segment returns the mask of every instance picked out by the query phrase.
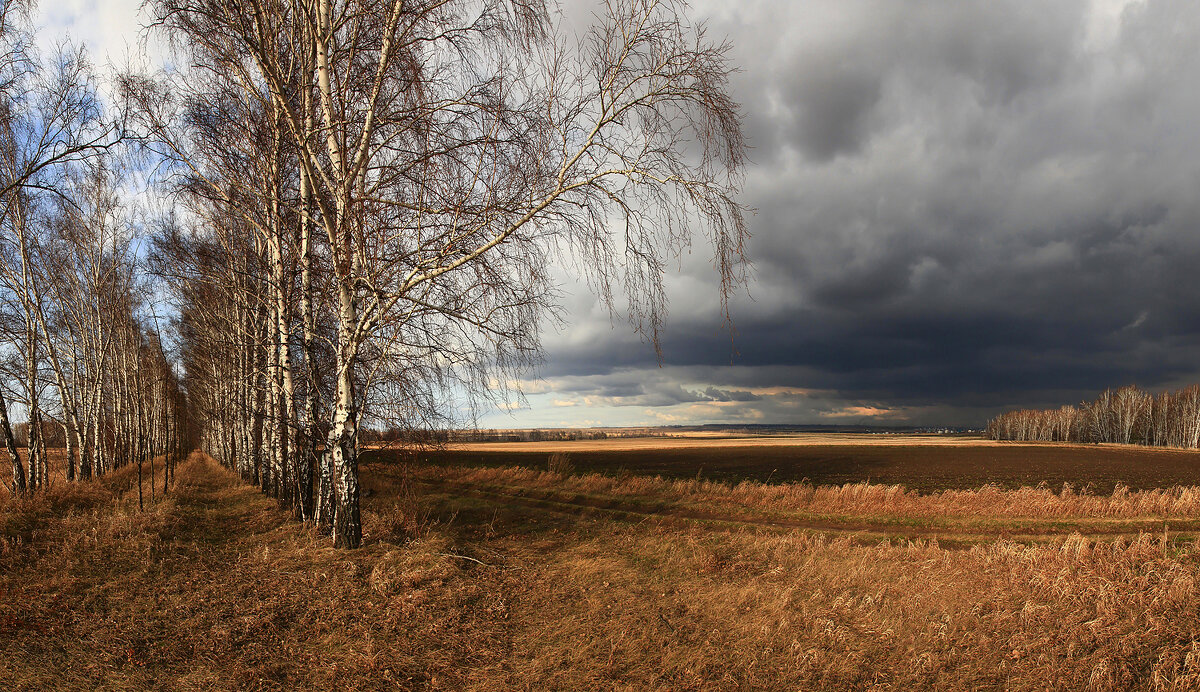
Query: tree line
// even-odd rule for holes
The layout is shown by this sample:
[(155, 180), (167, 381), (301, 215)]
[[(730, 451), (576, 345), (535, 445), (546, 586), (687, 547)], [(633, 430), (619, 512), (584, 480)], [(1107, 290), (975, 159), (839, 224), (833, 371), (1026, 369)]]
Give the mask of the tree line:
[[(174, 462), (189, 444), (182, 384), (164, 345), (139, 249), (141, 234), (119, 186), (126, 131), (120, 119), (107, 115), (94, 72), (83, 51), (68, 46), (48, 55), (37, 50), (26, 2), (0, 2), (0, 440), (11, 469), (7, 483), (12, 493), (32, 492), (51, 484), (56, 477), (71, 481), (102, 475), (128, 464), (138, 464), (140, 499), (142, 465), (164, 455), (167, 485)], [(62, 442), (63, 457), (52, 456), (53, 436)]]
[(172, 299), (189, 412), (201, 447), (346, 548), (360, 545), (359, 448), (367, 429), (399, 429), (416, 441), (469, 420), (480, 406), (520, 396), (513, 384), (540, 360), (540, 329), (559, 320), (557, 271), (584, 275), (602, 305), (656, 345), (666, 315), (664, 274), (697, 235), (712, 247), (721, 304), (746, 275), (741, 253), (748, 233), (737, 194), (745, 152), (737, 105), (728, 93), (728, 45), (710, 40), (676, 0), (611, 0), (597, 5), (592, 26), (569, 28), (549, 0), (150, 0), (151, 24), (175, 50), (171, 67), (152, 74), (125, 73), (120, 86), (142, 156), (155, 161), (171, 212), (162, 217), (148, 261)]
[(1135, 444), (1184, 448), (1200, 448), (1200, 386), (1195, 385), (1172, 392), (1150, 393), (1132, 385), (1103, 391), (1095, 401), (1045, 410), (1017, 410), (1004, 413), (992, 419), (987, 425), (986, 437), (996, 440)]

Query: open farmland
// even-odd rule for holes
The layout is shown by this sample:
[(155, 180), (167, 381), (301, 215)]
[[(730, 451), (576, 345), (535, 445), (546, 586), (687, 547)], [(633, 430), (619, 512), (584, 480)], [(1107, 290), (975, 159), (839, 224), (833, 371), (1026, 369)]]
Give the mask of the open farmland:
[[(375, 450), (364, 459), (364, 544), (358, 551), (338, 551), (203, 453), (193, 454), (168, 495), (137, 509), (135, 470), (127, 466), (101, 482), (63, 484), (27, 499), (0, 499), (0, 675), (12, 689), (403, 689), (424, 690), (1001, 689), (1186, 690), (1200, 684), (1200, 488), (1118, 489), (1104, 494), (1034, 488), (1007, 490), (992, 486), (924, 492), (862, 481), (842, 486), (723, 480), (683, 467), (680, 455), (661, 467), (637, 468), (627, 460), (656, 451), (748, 459), (759, 450), (877, 459), (875, 467), (919, 475), (923, 459), (955, 452), (979, 466), (995, 455), (1041, 448), (956, 439), (896, 440), (813, 438), (805, 445), (780, 440), (636, 441), (552, 445), (488, 457), (486, 467), (466, 463), (477, 448), (407, 456)], [(1087, 446), (1063, 449), (1056, 466), (1026, 466), (1033, 476), (1100, 454), (1117, 478), (1161, 460), (1181, 475), (1191, 454)], [(546, 471), (549, 454), (565, 449), (573, 459), (628, 457), (603, 473)]]
[(644, 691), (1041, 690), (1200, 692), (1200, 127), (1200, 2), (1129, 0), (974, 2), (595, 0), (0, 0), (0, 579), (0, 691)]
[[(607, 474), (661, 475), (666, 478), (705, 478), (735, 483), (745, 480), (764, 482), (807, 481), (816, 485), (856, 483), (897, 484), (923, 492), (950, 489), (973, 489), (989, 483), (1008, 489), (1045, 484), (1057, 490), (1065, 483), (1100, 494), (1110, 494), (1119, 482), (1134, 490), (1200, 484), (1200, 452), (1121, 445), (1073, 445), (1054, 443), (1007, 443), (967, 437), (900, 435), (820, 434), (769, 437), (736, 437), (715, 439), (707, 437), (645, 438), (570, 442), (494, 443), (463, 444), (421, 454), (420, 459), (436, 465), (545, 467), (549, 453), (566, 452), (577, 471)], [(379, 450), (363, 454), (367, 461), (390, 454)]]
[[(843, 533), (864, 544), (888, 538), (934, 539), (960, 547), (1005, 538), (1037, 543), (1076, 533), (1109, 538), (1168, 530), (1178, 542), (1200, 534), (1200, 470), (1196, 452), (1118, 446), (1010, 444), (962, 437), (813, 434), (769, 437), (648, 438), (575, 442), (478, 443), (416, 453), (377, 449), (364, 455), (368, 493), (379, 483), (401, 482), (461, 513), (487, 513), (515, 507), (552, 514), (593, 515), (624, 521), (652, 521), (726, 529)], [(570, 466), (567, 474), (550, 469), (553, 454)]]

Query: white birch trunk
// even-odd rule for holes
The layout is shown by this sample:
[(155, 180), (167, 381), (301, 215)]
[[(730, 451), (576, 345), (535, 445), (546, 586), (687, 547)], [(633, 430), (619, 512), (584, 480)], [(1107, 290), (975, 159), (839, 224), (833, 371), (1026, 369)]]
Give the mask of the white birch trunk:
[(353, 340), (353, 331), (358, 323), (352, 288), (342, 282), (338, 289), (340, 303), (336, 401), (332, 423), (328, 438), (328, 447), (331, 454), (334, 474), (334, 511), (333, 530), (334, 546), (338, 548), (358, 548), (361, 543), (361, 527), (357, 457), (356, 400), (353, 377), (357, 346)]

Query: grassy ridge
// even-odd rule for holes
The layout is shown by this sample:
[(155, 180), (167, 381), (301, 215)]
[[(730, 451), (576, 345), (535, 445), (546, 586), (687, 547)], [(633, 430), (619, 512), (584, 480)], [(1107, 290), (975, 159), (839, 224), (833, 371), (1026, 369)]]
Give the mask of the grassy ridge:
[(397, 474), (451, 494), (490, 494), (501, 500), (547, 502), (568, 507), (697, 519), (730, 520), (795, 528), (916, 527), (940, 528), (949, 531), (971, 527), (1059, 533), (1108, 533), (1160, 529), (1166, 523), (1187, 531), (1200, 527), (1200, 486), (1134, 491), (1120, 485), (1108, 496), (1076, 491), (1068, 486), (1056, 492), (1044, 486), (1006, 490), (990, 485), (972, 490), (947, 490), (922, 494), (899, 485), (857, 483), (835, 486), (817, 486), (807, 483), (766, 484), (748, 481), (738, 483), (628, 475), (617, 477), (599, 474), (571, 474), (518, 467), (480, 467), (417, 465), (406, 466), (380, 465), (373, 467), (376, 480)]

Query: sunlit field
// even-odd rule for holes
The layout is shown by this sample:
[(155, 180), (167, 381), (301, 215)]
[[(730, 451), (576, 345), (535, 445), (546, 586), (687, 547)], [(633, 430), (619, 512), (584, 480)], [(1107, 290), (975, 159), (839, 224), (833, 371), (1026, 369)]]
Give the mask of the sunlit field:
[(287, 513), (199, 453), (181, 466), (172, 492), (137, 511), (136, 471), (129, 466), (101, 482), (56, 486), (32, 499), (0, 500), (0, 674), (13, 689), (568, 689), (1191, 689), (1200, 682), (1200, 543), (1200, 488), (1117, 485), (1108, 492), (1085, 491), (1087, 473), (1066, 489), (1050, 483), (1009, 490), (995, 485), (919, 490), (861, 479), (841, 485), (786, 480), (783, 469), (768, 482), (732, 480), (734, 465), (720, 460), (767, 448), (787, 451), (839, 449), (845, 459), (882, 460), (871, 468), (928, 480), (928, 466), (946, 466), (956, 450), (965, 468), (1025, 455), (1029, 478), (1093, 464), (1114, 478), (1150, 479), (1159, 465), (1184, 481), (1193, 454), (1105, 447), (1054, 447), (911, 438), (888, 443), (849, 437), (812, 439), (799, 446), (770, 441), (715, 442), (686, 448), (725, 473), (719, 480), (677, 456), (661, 463), (669, 476), (636, 465), (654, 444), (513, 447), (471, 463), (479, 447), (412, 454), (375, 450), (364, 458), (364, 548), (337, 552)]

